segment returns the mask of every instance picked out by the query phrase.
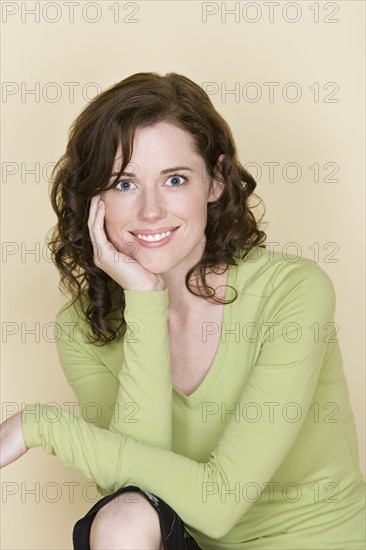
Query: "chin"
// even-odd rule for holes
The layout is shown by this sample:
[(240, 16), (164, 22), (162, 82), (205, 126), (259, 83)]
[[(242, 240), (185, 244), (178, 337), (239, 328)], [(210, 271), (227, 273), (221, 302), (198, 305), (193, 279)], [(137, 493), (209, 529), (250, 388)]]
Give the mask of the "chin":
[(165, 273), (171, 269), (177, 264), (171, 260), (168, 259), (164, 261), (158, 258), (155, 259), (157, 260), (147, 260), (141, 259), (140, 264), (148, 270), (156, 274), (161, 274)]
[[(149, 250), (148, 253), (152, 255), (148, 258), (147, 255), (139, 253), (136, 255), (136, 259), (144, 268), (153, 273), (158, 274), (163, 274), (169, 271), (177, 265), (180, 262), (171, 257), (167, 257), (165, 258), (161, 255), (156, 254), (156, 251)], [(154, 258), (152, 253), (150, 252), (154, 252)]]

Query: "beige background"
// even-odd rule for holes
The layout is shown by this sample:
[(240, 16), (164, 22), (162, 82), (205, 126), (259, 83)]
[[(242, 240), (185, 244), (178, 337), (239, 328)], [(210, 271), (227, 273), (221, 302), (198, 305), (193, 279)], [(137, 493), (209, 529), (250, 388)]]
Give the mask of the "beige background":
[[(337, 320), (345, 370), (358, 431), (361, 467), (365, 472), (364, 433), (364, 179), (363, 166), (364, 112), (363, 1), (279, 3), (271, 23), (269, 7), (261, 2), (237, 2), (241, 12), (225, 17), (224, 8), (233, 8), (236, 4), (216, 2), (80, 2), (75, 4), (74, 23), (64, 2), (39, 2), (39, 22), (28, 10), (35, 9), (35, 2), (2, 2), (2, 115), (2, 238), (3, 242), (2, 273), (2, 420), (10, 410), (17, 411), (23, 403), (76, 401), (60, 369), (49, 323), (64, 300), (57, 288), (58, 275), (44, 248), (45, 235), (56, 221), (48, 197), (47, 164), (56, 161), (65, 149), (68, 128), (76, 115), (97, 92), (137, 71), (181, 72), (210, 91), (213, 103), (231, 126), (243, 164), (253, 163), (251, 170), (258, 183), (257, 191), (266, 204), (267, 242), (277, 242), (276, 250), (286, 250), (289, 242), (296, 243), (304, 256), (317, 260), (333, 280), (337, 295)], [(37, 447), (2, 471), (1, 549), (72, 549), (71, 533), (74, 522), (100, 498), (86, 480)], [(279, 163), (272, 179), (268, 168), (270, 162)], [(239, 98), (224, 92), (238, 86)], [(275, 82), (273, 101), (269, 95), (269, 82)], [(40, 175), (26, 173), (38, 163)], [(250, 101), (255, 92), (263, 94), (257, 102)], [(38, 97), (25, 92), (39, 87)], [(298, 182), (293, 163), (302, 171)], [(71, 82), (78, 83), (70, 97)], [(203, 22), (203, 9), (211, 12)], [(302, 96), (292, 102), (296, 92)], [(26, 331), (35, 328), (35, 335)], [(314, 176), (319, 165), (319, 177)]]

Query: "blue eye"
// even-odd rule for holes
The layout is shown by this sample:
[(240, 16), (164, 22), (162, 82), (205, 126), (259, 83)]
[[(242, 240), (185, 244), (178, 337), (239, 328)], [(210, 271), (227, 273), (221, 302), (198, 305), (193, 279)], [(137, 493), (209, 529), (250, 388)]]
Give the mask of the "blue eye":
[[(173, 187), (176, 188), (176, 187), (180, 187), (186, 183), (187, 179), (186, 177), (181, 175), (175, 174), (171, 176), (167, 179), (175, 180), (175, 183), (173, 183)], [(184, 180), (180, 185), (177, 185), (175, 184), (177, 183), (179, 184), (179, 180), (178, 182), (176, 181), (180, 178)]]
[[(120, 191), (125, 192), (129, 191), (130, 189), (131, 188), (126, 188), (125, 185), (129, 185), (132, 183), (128, 180), (120, 180), (113, 186), (116, 188)], [(118, 186), (119, 186), (121, 183), (122, 187), (116, 187)]]

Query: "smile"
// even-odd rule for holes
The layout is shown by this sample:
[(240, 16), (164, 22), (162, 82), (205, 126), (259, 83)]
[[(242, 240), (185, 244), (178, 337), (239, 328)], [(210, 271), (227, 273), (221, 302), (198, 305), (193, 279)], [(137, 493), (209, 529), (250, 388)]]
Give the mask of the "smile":
[(134, 233), (130, 232), (136, 240), (141, 246), (150, 248), (153, 247), (162, 246), (168, 243), (174, 237), (175, 233), (179, 228), (178, 226), (177, 228), (167, 231), (160, 233), (148, 234)]
[(148, 235), (136, 234), (137, 237), (143, 240), (148, 241), (153, 241), (155, 242), (160, 240), (164, 238), (172, 233), (172, 231), (167, 231), (167, 232), (160, 234)]

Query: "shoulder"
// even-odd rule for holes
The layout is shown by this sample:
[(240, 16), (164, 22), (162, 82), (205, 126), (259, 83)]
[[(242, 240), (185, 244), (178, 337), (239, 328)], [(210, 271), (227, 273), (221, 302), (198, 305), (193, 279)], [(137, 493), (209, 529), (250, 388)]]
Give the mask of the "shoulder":
[(84, 315), (81, 302), (84, 308), (90, 303), (85, 297), (82, 297), (82, 302), (69, 300), (64, 303), (58, 310), (55, 317), (56, 322), (55, 324), (56, 328), (55, 341), (60, 353), (69, 351), (73, 353), (76, 352), (96, 358), (101, 359), (109, 354), (119, 353), (120, 348), (120, 344), (119, 340), (103, 345), (98, 344), (90, 341), (91, 336), (93, 335), (91, 325)]
[(72, 300), (68, 300), (58, 310), (55, 317), (58, 336), (57, 341), (66, 340), (70, 343), (77, 343), (86, 345), (85, 336), (90, 333), (89, 324), (86, 319), (81, 307), (80, 302), (72, 302)]
[(85, 317), (83, 313), (79, 302), (72, 302), (72, 300), (68, 300), (59, 308), (56, 314), (56, 321), (60, 323), (61, 322), (69, 322), (86, 323)]
[(261, 296), (270, 296), (274, 294), (286, 296), (293, 290), (297, 289), (305, 294), (313, 293), (321, 297), (335, 301), (335, 290), (332, 280), (323, 268), (310, 258), (293, 254), (287, 254), (267, 248), (254, 247), (244, 259), (237, 259), (237, 273), (236, 288), (239, 293)]

